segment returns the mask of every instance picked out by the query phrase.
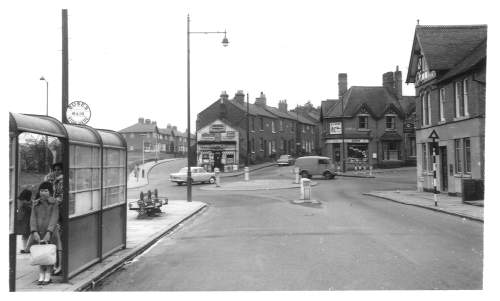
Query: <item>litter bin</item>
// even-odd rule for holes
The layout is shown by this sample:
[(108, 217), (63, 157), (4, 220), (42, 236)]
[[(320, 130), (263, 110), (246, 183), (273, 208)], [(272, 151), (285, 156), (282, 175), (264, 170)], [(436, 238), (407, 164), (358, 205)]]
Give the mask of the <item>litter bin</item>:
[(462, 179), (462, 200), (463, 202), (467, 201), (484, 200), (484, 181), (481, 179)]

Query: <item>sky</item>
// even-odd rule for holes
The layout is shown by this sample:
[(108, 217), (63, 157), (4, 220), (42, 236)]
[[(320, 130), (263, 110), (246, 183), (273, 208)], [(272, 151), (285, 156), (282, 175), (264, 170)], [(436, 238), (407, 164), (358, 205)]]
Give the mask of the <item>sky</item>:
[[(469, 2), (453, 1), (419, 1), (419, 5), (409, 1), (185, 1), (175, 4), (164, 1), (18, 1), (2, 6), (0, 23), (9, 46), (3, 49), (2, 66), (2, 96), (9, 112), (46, 114), (46, 83), (40, 80), (41, 75), (49, 82), (49, 115), (61, 119), (61, 48), (61, 9), (68, 8), (69, 46), (69, 102), (83, 101), (89, 105), (92, 114), (88, 125), (99, 128), (120, 130), (137, 122), (139, 117), (155, 120), (161, 128), (169, 123), (184, 131), (187, 126), (187, 14), (191, 16), (191, 31), (227, 31), (229, 47), (222, 47), (222, 34), (191, 34), (191, 124), (194, 128), (197, 113), (218, 99), (223, 90), (232, 98), (239, 89), (249, 94), (251, 103), (264, 91), (268, 105), (277, 107), (279, 100), (287, 100), (289, 109), (309, 101), (318, 107), (322, 100), (338, 97), (338, 73), (348, 73), (348, 86), (381, 86), (383, 72), (394, 71), (398, 65), (405, 81), (417, 18), (422, 25), (445, 24), (487, 24), (491, 18), (482, 5), (471, 6)], [(415, 95), (413, 84), (403, 84), (403, 95)]]

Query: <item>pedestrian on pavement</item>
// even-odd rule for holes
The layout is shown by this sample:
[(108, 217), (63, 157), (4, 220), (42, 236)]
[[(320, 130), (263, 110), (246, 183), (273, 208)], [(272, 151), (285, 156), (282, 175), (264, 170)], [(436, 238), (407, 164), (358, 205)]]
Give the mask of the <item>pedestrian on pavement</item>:
[[(59, 214), (57, 226), (57, 233), (58, 231), (57, 239), (61, 240), (60, 239), (62, 236), (62, 213), (61, 206), (63, 198), (64, 183), (63, 166), (62, 162), (56, 162), (52, 166), (51, 172), (45, 177), (45, 181), (52, 183), (53, 193), (50, 194), (56, 201), (59, 207)], [(60, 251), (58, 247), (57, 261), (56, 265), (53, 271), (54, 275), (59, 275), (62, 270), (62, 248)], [(58, 241), (58, 245), (62, 246), (62, 241)]]
[[(30, 220), (30, 224), (32, 239), (32, 243), (48, 243), (55, 244), (58, 251), (61, 251), (61, 245), (57, 228), (57, 223), (59, 215), (59, 206), (56, 199), (52, 197), (53, 193), (53, 187), (51, 183), (46, 181), (41, 183), (38, 189), (36, 199), (33, 203)], [(51, 265), (44, 266), (40, 265), (38, 283), (40, 285), (45, 285), (52, 282), (51, 277), (53, 266)]]
[(30, 222), (32, 203), (31, 199), (32, 197), (32, 192), (28, 189), (24, 189), (20, 194), (18, 198), (18, 205), (16, 215), (16, 229), (18, 234), (22, 236), (22, 248), (19, 252), (23, 254), (25, 253), (29, 253), (29, 249), (27, 249), (29, 236), (30, 236)]

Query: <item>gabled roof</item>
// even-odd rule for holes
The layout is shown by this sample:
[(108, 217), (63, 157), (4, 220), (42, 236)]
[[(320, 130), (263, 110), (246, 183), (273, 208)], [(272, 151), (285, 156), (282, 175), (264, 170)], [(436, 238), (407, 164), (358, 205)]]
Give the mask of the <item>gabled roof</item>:
[(442, 77), (438, 80), (440, 82), (444, 81), (453, 77), (469, 70), (484, 60), (486, 60), (486, 38), (482, 43), (460, 62), (453, 68), (449, 71)]
[[(351, 86), (344, 95), (343, 101), (338, 101), (338, 105), (332, 106), (324, 117), (341, 117), (342, 115), (348, 117), (354, 116), (360, 109), (365, 104), (369, 110), (369, 111), (373, 113), (375, 118), (379, 118), (383, 116), (389, 107), (392, 107), (396, 109), (397, 113), (403, 114), (403, 109), (395, 96), (386, 87), (381, 87)], [(344, 112), (342, 112), (342, 102), (344, 106)]]
[(416, 103), (416, 97), (414, 96), (401, 96), (403, 97), (399, 100), (402, 108), (405, 113), (405, 114), (409, 114), (415, 111)]
[(284, 112), (278, 109), (279, 108), (271, 107), (266, 105), (265, 108), (266, 110), (275, 115), (279, 117), (288, 119), (292, 119), (294, 120), (295, 118), (287, 112)]
[[(263, 116), (271, 118), (276, 118), (275, 115), (274, 115), (267, 111), (263, 108), (257, 105), (249, 103), (248, 107), (250, 116), (251, 115), (258, 116)], [(242, 104), (237, 101), (233, 100), (227, 100), (241, 110), (245, 112), (246, 112), (247, 109), (246, 104)]]
[(410, 64), (406, 82), (412, 82), (414, 74), (416, 71), (416, 60), (419, 52), (423, 55), (430, 70), (438, 71), (451, 69), (467, 56), (481, 43), (487, 38), (487, 25), (461, 25), (445, 26), (441, 25), (435, 26), (426, 25), (426, 26), (417, 25), (415, 29), (414, 38), (410, 59)]
[(137, 123), (133, 125), (119, 131), (121, 133), (139, 133), (154, 132), (158, 131), (157, 125), (152, 123), (148, 124)]

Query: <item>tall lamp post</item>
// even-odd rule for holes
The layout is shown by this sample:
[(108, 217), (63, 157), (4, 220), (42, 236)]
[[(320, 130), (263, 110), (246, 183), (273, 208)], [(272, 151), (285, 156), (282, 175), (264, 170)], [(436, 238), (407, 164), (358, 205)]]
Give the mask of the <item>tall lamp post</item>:
[(48, 86), (49, 84), (47, 80), (42, 76), (40, 79), (41, 81), (45, 81), (46, 83), (46, 116), (48, 116), (48, 108), (49, 96), (48, 98), (49, 93)]
[(191, 150), (190, 117), (190, 34), (224, 34), (224, 37), (222, 41), (223, 46), (226, 47), (228, 46), (229, 42), (226, 36), (226, 31), (202, 32), (196, 32), (190, 31), (190, 18), (188, 13), (187, 18), (187, 168), (187, 201), (190, 203), (192, 194), (191, 179), (191, 169), (190, 154)]

